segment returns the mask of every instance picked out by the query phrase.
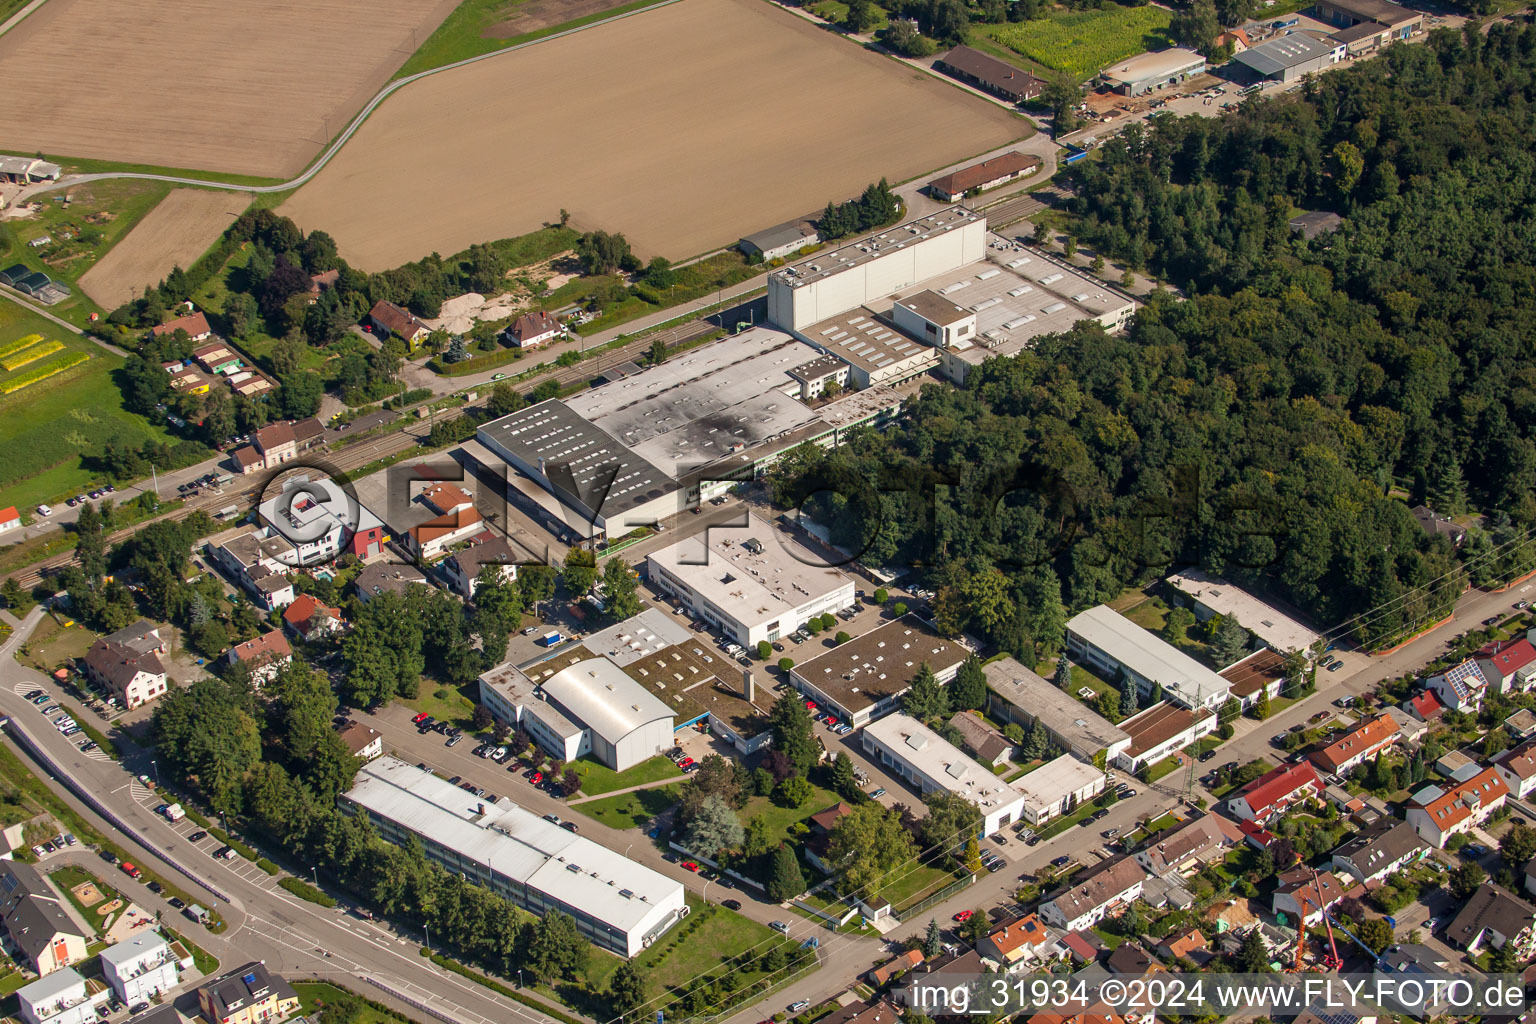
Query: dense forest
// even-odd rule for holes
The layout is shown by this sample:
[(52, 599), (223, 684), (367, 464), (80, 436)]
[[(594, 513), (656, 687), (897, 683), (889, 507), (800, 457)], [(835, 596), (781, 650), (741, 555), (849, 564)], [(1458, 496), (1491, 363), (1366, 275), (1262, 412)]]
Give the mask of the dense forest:
[[(927, 386), (899, 427), (830, 453), (802, 450), (771, 479), (777, 500), (804, 506), (831, 529), (834, 540), (874, 564), (917, 567), (935, 587), (942, 626), (975, 630), (1030, 661), (1058, 647), (1065, 615), (1182, 565), (1202, 565), (1289, 599), (1327, 626), (1347, 624), (1359, 639), (1379, 645), (1446, 613), (1465, 583), (1495, 584), (1536, 563), (1527, 534), (1536, 516), (1535, 222), (1536, 28), (1499, 23), (1487, 35), (1441, 31), (1350, 70), (1317, 77), (1292, 99), (1250, 102), (1222, 119), (1158, 117), (1144, 131), (1134, 128), (1070, 171), (1072, 229), (1090, 245), (1178, 283), (1189, 297), (1155, 294), (1122, 338), (1085, 323), (1014, 358), (989, 360), (963, 389)], [(1483, 513), (1463, 553), (1419, 530), (1408, 508), (1424, 501), (1444, 514)], [(1288, 220), (1300, 209), (1334, 209), (1344, 226), (1307, 243), (1291, 234)]]

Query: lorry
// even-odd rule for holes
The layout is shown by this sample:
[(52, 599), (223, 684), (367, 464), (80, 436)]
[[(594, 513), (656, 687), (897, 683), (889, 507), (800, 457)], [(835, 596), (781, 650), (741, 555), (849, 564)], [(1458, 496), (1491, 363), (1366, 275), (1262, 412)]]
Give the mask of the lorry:
[(178, 822), (182, 820), (186, 817), (186, 812), (179, 803), (171, 803), (162, 807), (161, 812), (166, 819), (171, 822)]
[(564, 638), (559, 631), (550, 631), (541, 636), (536, 642), (541, 646), (548, 648), (552, 647), (562, 642)]

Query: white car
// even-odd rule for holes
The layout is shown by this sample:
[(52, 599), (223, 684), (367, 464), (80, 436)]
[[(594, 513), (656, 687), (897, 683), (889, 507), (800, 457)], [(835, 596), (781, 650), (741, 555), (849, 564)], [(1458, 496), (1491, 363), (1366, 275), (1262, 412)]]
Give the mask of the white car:
[(36, 514), (42, 517), (46, 517), (51, 516), (53, 510), (47, 504), (43, 504), (36, 507)]

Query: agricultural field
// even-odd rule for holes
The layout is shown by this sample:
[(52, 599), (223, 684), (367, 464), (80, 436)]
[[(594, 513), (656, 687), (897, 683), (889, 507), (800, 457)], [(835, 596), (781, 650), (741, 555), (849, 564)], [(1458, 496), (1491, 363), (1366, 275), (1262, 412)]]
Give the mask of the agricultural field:
[(1164, 48), (1174, 44), (1167, 32), (1172, 16), (1168, 9), (1153, 6), (1139, 7), (1111, 6), (1107, 8), (1072, 12), (1054, 12), (1048, 18), (1026, 22), (973, 26), (975, 30), (1007, 48), (1048, 69), (1064, 72), (1081, 81), (1093, 76), (1106, 67), (1146, 51)]
[[(106, 440), (117, 438), (138, 445), (151, 438), (166, 440), (168, 435), (122, 407), (121, 396), (111, 374), (123, 361), (90, 341), (65, 330), (10, 301), (0, 299), (0, 447), (8, 454), (0, 463), (0, 506), (26, 508), (72, 494), (99, 477), (81, 465), (81, 456), (98, 452)], [(48, 351), (40, 358), (19, 362), (41, 348)]]
[(301, 170), (456, 6), (454, 0), (379, 0), (366, 4), (335, 0), (296, 4), (267, 0), (231, 4), (220, 0), (192, 0), (172, 5), (145, 0), (51, 0), (0, 39), (0, 75), (11, 81), (47, 82), (44, 113), (33, 103), (9, 103), (0, 112), (0, 136), (11, 150), (96, 158), (129, 163), (285, 178)]
[(400, 69), (396, 77), (402, 77), (491, 52), (605, 18), (638, 10), (672, 0), (463, 0)]
[(132, 299), (135, 293), (160, 281), (177, 265), (188, 269), (218, 238), (222, 231), (248, 207), (250, 194), (185, 188), (173, 191), (155, 206), (124, 238), (79, 279), (80, 288), (100, 306), (108, 311)]
[[(848, 199), (881, 175), (898, 182), (995, 148), (1028, 134), (1026, 122), (993, 104), (875, 53), (862, 50), (783, 10), (749, 0), (684, 0), (426, 78), (401, 90), (380, 107), (332, 162), (279, 208), (306, 230), (328, 230), (352, 265), (375, 272), (433, 252), (455, 252), (475, 242), (523, 234), (569, 210), (573, 227), (624, 232), (640, 255), (681, 259), (733, 243), (740, 235), (821, 209), (829, 199)], [(764, 82), (794, 83), (770, 96)], [(572, 73), (579, 68), (601, 68), (601, 75)]]

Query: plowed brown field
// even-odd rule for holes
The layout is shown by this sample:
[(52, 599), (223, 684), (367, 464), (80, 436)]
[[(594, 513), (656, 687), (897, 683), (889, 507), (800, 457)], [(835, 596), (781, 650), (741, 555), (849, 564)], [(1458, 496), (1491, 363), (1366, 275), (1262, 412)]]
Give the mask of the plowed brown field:
[(0, 137), (9, 150), (282, 178), (297, 174), (367, 101), (455, 6), (453, 0), (51, 0), (0, 39), (0, 81), (31, 84), (0, 107)]
[(522, 234), (570, 210), (574, 226), (624, 232), (641, 254), (685, 258), (856, 194), (881, 175), (897, 182), (999, 146), (1025, 134), (1025, 123), (994, 104), (856, 46), (761, 0), (687, 0), (534, 45), (414, 83), (387, 99), (327, 167), (280, 208), (306, 229), (328, 230), (353, 265), (374, 271), (436, 252), (447, 254), (479, 241)]
[(188, 269), (250, 204), (249, 193), (184, 188), (175, 190), (150, 211), (134, 228), (79, 280), (80, 286), (96, 303), (109, 310), (131, 299), (135, 292), (162, 280), (176, 265)]

